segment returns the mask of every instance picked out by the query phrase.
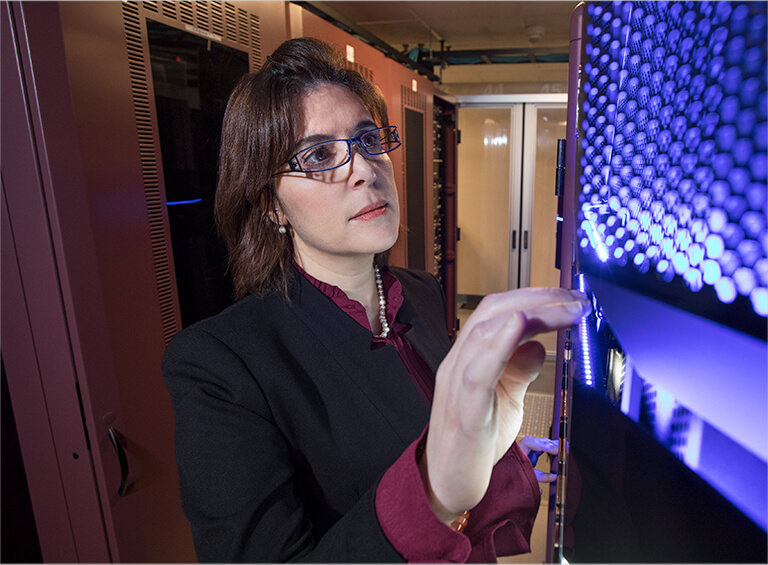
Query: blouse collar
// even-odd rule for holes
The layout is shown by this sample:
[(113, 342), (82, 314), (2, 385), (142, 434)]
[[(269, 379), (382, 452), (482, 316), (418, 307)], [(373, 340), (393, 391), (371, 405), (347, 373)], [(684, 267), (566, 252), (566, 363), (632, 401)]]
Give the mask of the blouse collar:
[[(330, 299), (346, 313), (365, 328), (371, 330), (367, 314), (363, 305), (357, 301), (352, 299), (340, 288), (315, 278), (304, 270), (297, 262), (293, 261), (294, 267), (314, 286)], [(402, 288), (401, 282), (384, 266), (381, 270), (382, 281), (387, 302), (386, 315), (391, 330), (403, 332), (409, 328), (395, 319), (403, 303)], [(388, 339), (374, 336), (375, 341)]]

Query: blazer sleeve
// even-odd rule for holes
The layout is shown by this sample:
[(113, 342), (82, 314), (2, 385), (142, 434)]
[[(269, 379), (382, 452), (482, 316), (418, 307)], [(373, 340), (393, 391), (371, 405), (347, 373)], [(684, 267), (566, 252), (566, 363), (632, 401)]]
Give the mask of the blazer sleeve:
[(312, 526), (296, 493), (291, 452), (288, 442), (276, 425), (264, 396), (245, 363), (223, 342), (203, 329), (194, 326), (181, 332), (171, 342), (163, 359), (163, 375), (173, 401), (176, 420), (176, 449), (183, 509), (191, 524), (198, 559), (202, 562), (399, 562), (403, 560), (384, 534), (376, 516), (374, 484), (320, 539), (314, 539)]

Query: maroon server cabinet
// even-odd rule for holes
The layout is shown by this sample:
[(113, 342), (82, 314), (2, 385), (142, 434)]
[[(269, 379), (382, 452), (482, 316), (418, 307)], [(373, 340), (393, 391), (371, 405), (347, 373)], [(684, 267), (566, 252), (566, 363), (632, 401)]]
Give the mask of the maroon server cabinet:
[(190, 530), (181, 508), (174, 453), (172, 406), (161, 376), (160, 362), (167, 341), (180, 327), (180, 318), (148, 41), (148, 21), (159, 22), (179, 32), (243, 51), (253, 67), (260, 65), (262, 49), (272, 49), (287, 36), (285, 2), (214, 2), (10, 2), (2, 4), (2, 357), (43, 560), (49, 562), (193, 562), (195, 557)]

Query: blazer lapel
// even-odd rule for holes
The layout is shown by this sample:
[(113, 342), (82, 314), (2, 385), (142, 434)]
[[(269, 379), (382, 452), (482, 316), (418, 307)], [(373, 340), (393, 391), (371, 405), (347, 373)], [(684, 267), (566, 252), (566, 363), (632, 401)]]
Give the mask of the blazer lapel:
[[(419, 437), (429, 419), (429, 406), (416, 387), (393, 346), (372, 350), (371, 333), (339, 308), (308, 281), (299, 275), (299, 284), (294, 286), (292, 295), (293, 309), (309, 328), (312, 333), (338, 365), (340, 372), (356, 386), (362, 395), (392, 428), (406, 446)], [(325, 320), (319, 325), (318, 320)]]
[(420, 286), (410, 284), (408, 276), (398, 269), (392, 269), (401, 282), (404, 302), (398, 313), (398, 320), (413, 326), (405, 335), (407, 339), (432, 370), (434, 374), (451, 346), (446, 327), (444, 306), (440, 298), (442, 292), (435, 280), (434, 288), (426, 291)]
[(427, 332), (427, 325), (423, 318), (410, 306), (410, 302), (406, 300), (401, 308), (401, 312), (400, 319), (404, 322), (410, 324), (412, 327), (410, 331), (406, 332), (405, 337), (410, 342), (413, 347), (421, 356), (433, 372), (436, 373), (440, 363), (447, 353), (445, 346), (431, 338)]

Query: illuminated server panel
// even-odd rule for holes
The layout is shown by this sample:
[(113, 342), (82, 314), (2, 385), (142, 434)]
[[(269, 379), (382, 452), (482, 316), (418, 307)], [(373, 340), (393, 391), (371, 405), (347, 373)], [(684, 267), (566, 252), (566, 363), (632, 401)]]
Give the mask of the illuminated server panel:
[[(584, 98), (581, 104), (583, 164), (580, 217), (583, 231), (581, 245), (593, 247), (586, 259), (631, 266), (630, 277), (669, 296), (679, 296), (679, 290), (661, 285), (680, 279), (691, 291), (688, 302), (695, 311), (697, 294), (706, 288), (699, 302), (709, 304), (713, 297), (722, 304), (735, 304), (746, 317), (732, 322), (741, 327), (762, 322), (747, 329), (764, 332), (768, 306), (768, 260), (766, 256), (766, 183), (767, 157), (765, 57), (766, 23), (764, 2), (734, 6), (727, 2), (695, 2), (688, 11), (682, 2), (643, 3), (641, 8), (630, 2), (617, 5), (589, 4), (593, 21), (587, 28)], [(757, 317), (745, 313), (750, 307)]]
[(768, 444), (766, 346), (768, 306), (768, 233), (766, 226), (768, 128), (766, 124), (766, 2), (599, 2), (587, 4), (577, 119), (577, 272), (574, 282), (592, 297), (596, 312), (583, 321), (574, 340), (574, 379), (600, 390), (615, 406), (646, 430), (762, 529), (766, 530)]

